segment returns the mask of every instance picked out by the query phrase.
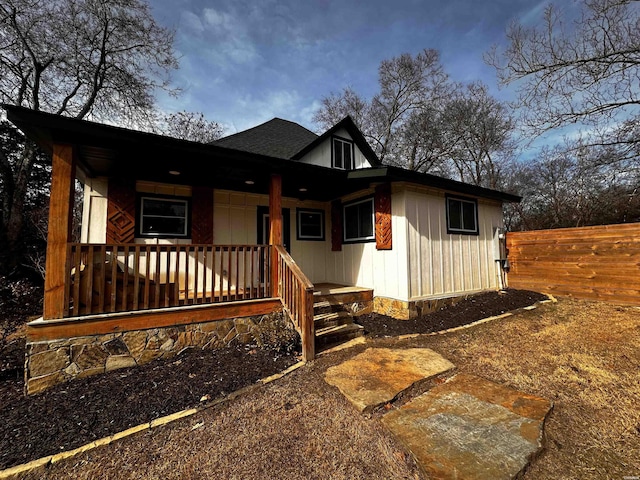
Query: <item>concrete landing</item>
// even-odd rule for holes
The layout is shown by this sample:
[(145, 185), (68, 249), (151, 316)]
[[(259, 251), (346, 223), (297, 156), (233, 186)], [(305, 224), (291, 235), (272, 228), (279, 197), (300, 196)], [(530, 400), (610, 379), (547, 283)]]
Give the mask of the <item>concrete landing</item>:
[(415, 383), (444, 373), (455, 368), (453, 364), (432, 350), (424, 348), (403, 349), (375, 348), (369, 348), (362, 353), (339, 365), (327, 369), (325, 379), (328, 383), (337, 387), (354, 405), (360, 412), (367, 413), (375, 408), (392, 400), (400, 393), (410, 387)]
[(472, 375), (458, 374), (448, 382), (437, 386), (396, 410), (385, 415), (382, 420), (389, 430), (409, 448), (429, 478), (446, 479), (472, 479), (483, 480), (511, 479), (522, 470), (541, 447), (544, 420), (551, 408), (550, 402), (541, 398), (519, 392)]

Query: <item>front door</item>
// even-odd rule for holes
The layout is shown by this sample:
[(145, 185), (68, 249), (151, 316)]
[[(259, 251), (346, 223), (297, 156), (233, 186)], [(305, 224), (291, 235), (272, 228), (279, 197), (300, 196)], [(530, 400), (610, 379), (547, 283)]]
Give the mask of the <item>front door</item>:
[[(257, 225), (257, 240), (258, 244), (269, 244), (269, 230), (270, 225), (269, 218), (269, 208), (264, 206), (258, 206)], [(283, 225), (283, 244), (287, 252), (290, 252), (290, 211), (287, 207), (282, 209)]]

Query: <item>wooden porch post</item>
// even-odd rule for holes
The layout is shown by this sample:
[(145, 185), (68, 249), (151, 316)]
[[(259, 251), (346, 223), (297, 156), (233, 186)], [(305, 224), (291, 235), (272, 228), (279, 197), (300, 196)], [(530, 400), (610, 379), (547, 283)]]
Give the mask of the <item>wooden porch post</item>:
[(272, 174), (270, 179), (269, 198), (269, 220), (270, 224), (269, 235), (269, 243), (271, 246), (271, 275), (272, 297), (277, 297), (280, 295), (278, 281), (278, 257), (275, 245), (282, 245), (283, 241), (282, 222), (282, 179), (280, 174)]
[(51, 189), (49, 207), (49, 216), (47, 244), (43, 320), (63, 318), (65, 309), (65, 291), (67, 255), (67, 245), (71, 240), (75, 174), (75, 160), (72, 145), (54, 144), (53, 148)]

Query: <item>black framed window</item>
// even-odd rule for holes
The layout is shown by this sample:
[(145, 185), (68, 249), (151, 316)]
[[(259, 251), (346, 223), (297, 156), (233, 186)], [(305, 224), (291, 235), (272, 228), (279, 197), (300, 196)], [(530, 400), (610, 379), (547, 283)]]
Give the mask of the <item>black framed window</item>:
[(375, 241), (374, 223), (375, 221), (374, 201), (373, 197), (344, 205), (343, 210), (343, 222), (344, 242), (358, 242)]
[(298, 208), (296, 213), (297, 233), (297, 240), (315, 240), (322, 241), (325, 239), (324, 226), (324, 211), (315, 209), (306, 209)]
[(478, 223), (477, 200), (465, 198), (446, 196), (447, 222), (447, 229), (448, 233), (454, 233), (474, 235), (479, 234)]
[(353, 141), (338, 137), (333, 137), (332, 140), (333, 143), (332, 148), (332, 163), (333, 167), (339, 169), (350, 170), (354, 168), (354, 159), (353, 161), (354, 154)]
[(188, 238), (190, 230), (190, 199), (178, 197), (158, 197), (145, 195), (139, 197), (139, 212), (137, 230), (137, 235), (144, 237), (157, 237)]

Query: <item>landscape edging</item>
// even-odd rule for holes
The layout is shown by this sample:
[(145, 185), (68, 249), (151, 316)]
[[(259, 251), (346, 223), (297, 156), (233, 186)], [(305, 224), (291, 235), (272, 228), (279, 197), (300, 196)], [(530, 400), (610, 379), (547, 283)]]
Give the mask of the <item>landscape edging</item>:
[(255, 383), (244, 387), (227, 395), (193, 408), (185, 409), (181, 411), (155, 419), (150, 422), (138, 425), (106, 437), (94, 441), (74, 449), (47, 456), (5, 469), (0, 471), (0, 480), (11, 479), (36, 469), (45, 467), (101, 446), (108, 445), (116, 441), (140, 432), (165, 425), (201, 412), (250, 392), (258, 387), (272, 382), (279, 379), (303, 366), (306, 362), (300, 361), (281, 372), (259, 380)]

